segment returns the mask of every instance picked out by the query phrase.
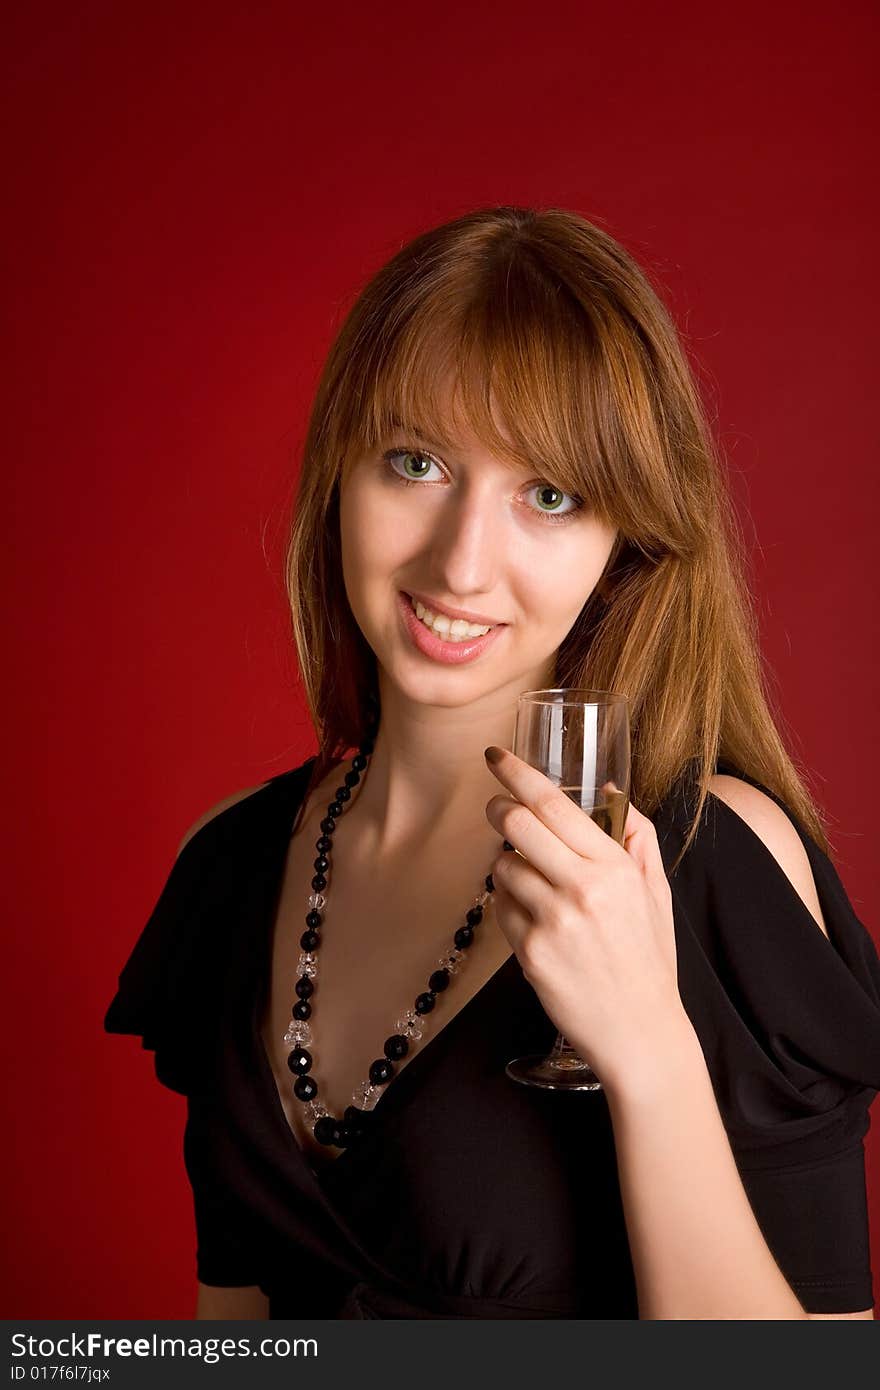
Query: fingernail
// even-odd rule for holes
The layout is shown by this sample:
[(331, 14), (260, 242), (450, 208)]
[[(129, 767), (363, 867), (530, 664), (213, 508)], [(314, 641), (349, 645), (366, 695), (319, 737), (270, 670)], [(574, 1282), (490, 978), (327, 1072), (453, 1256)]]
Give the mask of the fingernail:
[(503, 750), (495, 746), (491, 745), (484, 750), (484, 758), (491, 764), (495, 764), (499, 762), (501, 758)]

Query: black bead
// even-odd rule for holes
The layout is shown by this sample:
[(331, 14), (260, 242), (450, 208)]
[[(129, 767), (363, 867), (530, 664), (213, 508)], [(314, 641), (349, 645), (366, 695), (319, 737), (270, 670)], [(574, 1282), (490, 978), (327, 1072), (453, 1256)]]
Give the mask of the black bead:
[(318, 1142), (324, 1145), (333, 1144), (337, 1126), (335, 1118), (331, 1115), (324, 1115), (317, 1120), (313, 1128), (313, 1132), (315, 1137)]
[(350, 788), (357, 785), (360, 780), (360, 773), (356, 770), (352, 770), (345, 774), (344, 780), (347, 787)]
[(415, 1009), (418, 1014), (425, 1014), (431, 1011), (435, 1005), (435, 996), (433, 992), (428, 991), (419, 995), (415, 1002)]
[(312, 1010), (311, 1004), (306, 999), (300, 999), (292, 1006), (292, 1016), (299, 1021), (305, 1021), (311, 1016)]
[(347, 1147), (353, 1140), (356, 1137), (350, 1127), (343, 1123), (337, 1123), (332, 1142), (334, 1146), (341, 1148)]
[(311, 885), (314, 891), (322, 891), (327, 885), (327, 879), (321, 874), (316, 874), (311, 880)]
[(397, 1034), (389, 1037), (385, 1042), (383, 1050), (386, 1057), (393, 1061), (399, 1060), (406, 1055), (409, 1049), (409, 1044), (407, 1039), (403, 1035)]
[(395, 1069), (391, 1061), (383, 1057), (372, 1062), (369, 1069), (369, 1080), (374, 1085), (381, 1085), (386, 1083), (394, 1074)]
[(367, 1126), (365, 1122), (368, 1118), (366, 1112), (360, 1110), (356, 1107), (350, 1105), (345, 1110), (343, 1120), (346, 1128), (352, 1141), (358, 1139), (366, 1132)]
[(476, 905), (468, 910), (466, 916), (466, 920), (469, 925), (474, 926), (478, 925), (482, 921), (483, 915), (483, 909), (481, 905)]
[(321, 854), (313, 862), (313, 866), (318, 873), (325, 873), (330, 866), (330, 862), (326, 855)]
[(342, 803), (338, 800), (333, 800), (328, 806), (328, 816), (336, 818), (342, 815), (343, 808)]
[(320, 828), (325, 834), (330, 835), (335, 829), (335, 822), (331, 816), (326, 816), (320, 823)]
[(367, 765), (367, 758), (362, 753), (358, 753), (352, 760), (352, 766), (355, 771), (363, 771)]
[(295, 986), (295, 993), (301, 999), (307, 999), (314, 993), (314, 982), (307, 976), (303, 976), (297, 979)]
[(432, 992), (437, 993), (444, 991), (449, 986), (450, 976), (448, 970), (443, 967), (433, 972), (429, 979), (429, 987)]
[(510, 842), (505, 839), (503, 842), (503, 850), (514, 851), (514, 846)]
[(307, 915), (305, 919), (307, 926), (312, 928), (316, 928), (320, 926), (322, 922), (321, 914), (316, 910), (311, 910)]
[(303, 950), (311, 952), (317, 949), (320, 944), (320, 936), (318, 932), (314, 930), (308, 930), (301, 935), (300, 944)]
[(351, 794), (350, 788), (343, 784), (336, 789), (335, 796), (336, 801), (344, 804), (346, 801), (350, 800)]
[(303, 1075), (309, 1072), (311, 1068), (313, 1059), (309, 1051), (300, 1047), (294, 1047), (288, 1056), (287, 1061), (288, 1068), (296, 1075)]
[(327, 835), (322, 835), (316, 842), (316, 849), (322, 853), (325, 853), (332, 848), (332, 838)]
[(485, 881), (485, 885), (486, 889), (490, 892), (494, 892), (494, 883), (492, 874), (491, 873), (486, 876)]
[(454, 945), (460, 949), (464, 949), (470, 946), (473, 940), (473, 928), (469, 926), (465, 926), (456, 930), (454, 937)]
[(293, 1086), (294, 1094), (302, 1101), (308, 1101), (314, 1098), (318, 1091), (318, 1087), (317, 1083), (311, 1076), (305, 1075), (299, 1075)]

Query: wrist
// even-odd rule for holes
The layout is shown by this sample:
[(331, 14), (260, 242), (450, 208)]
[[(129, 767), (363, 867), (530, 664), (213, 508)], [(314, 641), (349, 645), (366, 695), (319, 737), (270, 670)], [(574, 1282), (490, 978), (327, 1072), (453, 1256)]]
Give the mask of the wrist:
[(695, 1076), (706, 1075), (706, 1064), (699, 1038), (683, 1006), (680, 1011), (676, 1011), (664, 1020), (660, 1028), (652, 1032), (648, 1041), (638, 1052), (622, 1059), (611, 1075), (602, 1074), (601, 1080), (610, 1107), (658, 1102), (693, 1082)]

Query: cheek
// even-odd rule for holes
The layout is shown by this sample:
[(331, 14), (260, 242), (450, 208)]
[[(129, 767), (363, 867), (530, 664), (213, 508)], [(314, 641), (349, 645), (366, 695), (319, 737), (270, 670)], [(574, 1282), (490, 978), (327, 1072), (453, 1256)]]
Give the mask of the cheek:
[(341, 493), (339, 518), (340, 524), (340, 544), (342, 579), (349, 603), (358, 625), (363, 633), (366, 615), (361, 609), (361, 602), (364, 591), (364, 575), (371, 571), (370, 551), (373, 540), (369, 516), (365, 515), (356, 485), (351, 484)]
[(572, 544), (560, 543), (547, 563), (531, 566), (523, 582), (527, 585), (523, 600), (527, 611), (542, 617), (548, 627), (568, 631), (594, 591), (611, 550), (611, 543), (585, 545), (581, 537)]
[(354, 479), (342, 493), (340, 500), (340, 536), (343, 565), (350, 574), (359, 575), (374, 565), (377, 554), (381, 553), (385, 537), (384, 516), (381, 509), (377, 507), (370, 488), (359, 485)]
[(413, 552), (414, 538), (411, 527), (404, 526), (393, 508), (376, 495), (377, 490), (370, 486), (359, 487), (354, 482), (340, 496), (340, 543), (342, 578), (351, 609), (361, 630), (373, 645), (385, 628), (398, 622), (397, 607), (388, 603), (395, 576), (406, 571)]
[(399, 556), (403, 556), (411, 546), (413, 529), (411, 513), (408, 518), (404, 516), (398, 500), (375, 480), (355, 475), (340, 495), (340, 526), (342, 554), (349, 562), (373, 569), (377, 572), (393, 567)]

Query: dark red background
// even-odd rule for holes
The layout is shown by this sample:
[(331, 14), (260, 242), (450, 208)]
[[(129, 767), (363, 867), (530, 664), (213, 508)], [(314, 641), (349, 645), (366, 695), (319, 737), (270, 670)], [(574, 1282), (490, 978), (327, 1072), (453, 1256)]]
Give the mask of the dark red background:
[[(216, 799), (297, 763), (315, 749), (288, 639), (279, 565), (310, 393), (334, 329), (365, 278), (414, 233), (474, 206), (502, 202), (565, 206), (597, 219), (630, 248), (660, 284), (698, 358), (740, 501), (754, 519), (755, 587), (765, 646), (792, 743), (835, 821), (841, 873), (857, 912), (877, 937), (877, 669), (871, 642), (876, 601), (876, 28), (872, 5), (740, 4), (718, 14), (704, 5), (552, 6), (324, 6), (160, 3), (17, 6), (6, 14), (5, 233), (12, 352), (7, 367), (9, 664), (6, 677), (7, 1021), (8, 1108), (3, 1178), (7, 1317), (190, 1317), (195, 1304), (194, 1229), (179, 1145), (186, 1101), (159, 1087), (137, 1040), (105, 1037), (100, 1026), (120, 968), (159, 893), (186, 825)], [(880, 1148), (875, 1127), (867, 1138), (875, 1271), (880, 1274)]]

